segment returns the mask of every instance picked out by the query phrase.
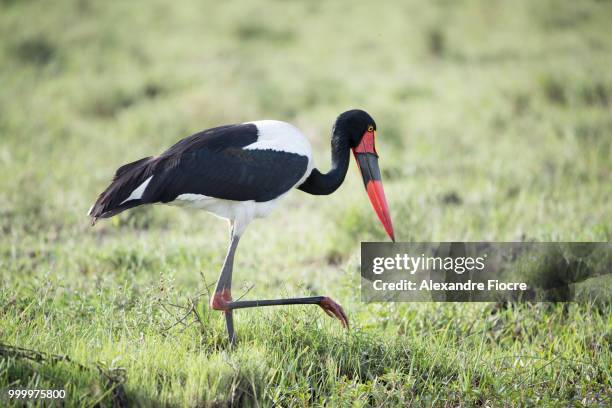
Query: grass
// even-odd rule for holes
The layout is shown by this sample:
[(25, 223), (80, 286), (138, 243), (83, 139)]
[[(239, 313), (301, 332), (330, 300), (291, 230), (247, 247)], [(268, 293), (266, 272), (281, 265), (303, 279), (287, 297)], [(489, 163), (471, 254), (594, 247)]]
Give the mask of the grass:
[(312, 294), (330, 294), (345, 307), (354, 326), (348, 334), (318, 309), (301, 307), (236, 311), (239, 346), (229, 352), (221, 315), (207, 309), (207, 288), (217, 278), (227, 243), (226, 223), (205, 214), (164, 207), (140, 208), (90, 228), (85, 212), (120, 164), (159, 152), (181, 137), (214, 125), (269, 117), (294, 122), (311, 139), (319, 167), (327, 169), (330, 127), (337, 114), (351, 107), (365, 108), (377, 119), (382, 171), (399, 241), (497, 240), (611, 241), (612, 137), (611, 4), (605, 1), (559, 2), (399, 2), (376, 7), (370, 2), (143, 2), (81, 2), (4, 1), (0, 3), (0, 217), (0, 381), (3, 399), (8, 388), (64, 388), (68, 406), (116, 405), (163, 406), (569, 406), (608, 406), (612, 395), (610, 341), (612, 323), (609, 303), (539, 304), (500, 308), (492, 304), (362, 304), (359, 299), (359, 241), (385, 240), (353, 167), (340, 191), (324, 199), (293, 192), (271, 219), (253, 223), (241, 241), (235, 266), (235, 293), (251, 298)]

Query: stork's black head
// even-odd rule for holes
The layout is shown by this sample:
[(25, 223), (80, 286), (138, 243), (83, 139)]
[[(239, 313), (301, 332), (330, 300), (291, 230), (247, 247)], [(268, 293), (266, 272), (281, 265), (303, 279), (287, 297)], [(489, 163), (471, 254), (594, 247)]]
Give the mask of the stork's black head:
[(373, 118), (365, 111), (358, 109), (355, 109), (344, 112), (338, 116), (334, 125), (334, 133), (338, 132), (343, 137), (347, 139), (351, 148), (354, 148), (358, 146), (364, 136), (368, 131), (373, 132), (376, 130), (376, 124)]
[(353, 152), (361, 173), (367, 193), (374, 209), (378, 217), (390, 238), (395, 241), (392, 223), (381, 179), (381, 176), (378, 164), (378, 155), (375, 148), (376, 124), (372, 117), (366, 111), (355, 109), (344, 112), (337, 117), (334, 127), (334, 138), (345, 139), (336, 141), (342, 143), (348, 139), (348, 143)]

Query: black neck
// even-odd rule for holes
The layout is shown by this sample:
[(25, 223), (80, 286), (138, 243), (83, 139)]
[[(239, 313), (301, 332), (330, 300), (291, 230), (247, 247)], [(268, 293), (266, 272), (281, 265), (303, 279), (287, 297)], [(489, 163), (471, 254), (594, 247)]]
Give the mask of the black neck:
[(322, 174), (319, 170), (315, 168), (305, 182), (297, 188), (301, 190), (314, 195), (328, 195), (334, 192), (343, 182), (349, 165), (350, 154), (350, 148), (348, 144), (348, 138), (342, 136), (342, 132), (336, 128), (333, 133), (331, 143), (331, 159), (332, 163), (331, 168), (326, 174)]

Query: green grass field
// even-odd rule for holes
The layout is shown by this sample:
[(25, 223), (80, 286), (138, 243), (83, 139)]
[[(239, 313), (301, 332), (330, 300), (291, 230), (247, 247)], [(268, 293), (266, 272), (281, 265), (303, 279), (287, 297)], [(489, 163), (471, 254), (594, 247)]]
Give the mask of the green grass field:
[(228, 238), (226, 223), (208, 214), (161, 206), (137, 209), (90, 227), (86, 212), (119, 165), (160, 152), (180, 138), (215, 125), (267, 118), (294, 122), (311, 140), (319, 168), (328, 169), (330, 128), (337, 114), (354, 106), (368, 110), (377, 121), (380, 162), (397, 238), (401, 241), (611, 241), (612, 233), (612, 1), (325, 2), (321, 1), (185, 2), (141, 1), (118, 2), (0, 0), (0, 405), (5, 405), (8, 388), (66, 389), (65, 406), (346, 406), (609, 406), (612, 398), (611, 367), (612, 314), (609, 303), (519, 305), (504, 309), (492, 304), (365, 304), (360, 301), (359, 242), (385, 240), (353, 163), (344, 185), (332, 196), (320, 198), (294, 191), (270, 219), (253, 222), (240, 242), (234, 273), (234, 297), (247, 292), (246, 298), (325, 294), (342, 303), (353, 325), (348, 333), (319, 309), (305, 306), (235, 311), (239, 345), (230, 351), (221, 314), (208, 309), (208, 293), (221, 268)]

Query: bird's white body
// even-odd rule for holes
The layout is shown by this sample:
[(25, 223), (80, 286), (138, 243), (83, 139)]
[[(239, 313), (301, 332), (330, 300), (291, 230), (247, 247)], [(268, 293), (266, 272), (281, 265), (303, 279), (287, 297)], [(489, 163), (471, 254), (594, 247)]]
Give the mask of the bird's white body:
[[(269, 201), (257, 202), (253, 200), (243, 201), (226, 200), (199, 194), (182, 194), (168, 204), (188, 208), (201, 209), (232, 222), (234, 226), (234, 233), (240, 235), (253, 219), (267, 217), (278, 205), (287, 192)], [(303, 176), (293, 187), (302, 184), (310, 174), (314, 166), (312, 158), (312, 150), (308, 139), (294, 126), (285, 122), (274, 120), (260, 120), (262, 121), (247, 122), (255, 125), (258, 130), (258, 137), (257, 141), (245, 147), (244, 150), (271, 150), (297, 154), (306, 157), (308, 161), (308, 166)], [(143, 193), (151, 179), (147, 179), (130, 194), (129, 199), (138, 199)]]

